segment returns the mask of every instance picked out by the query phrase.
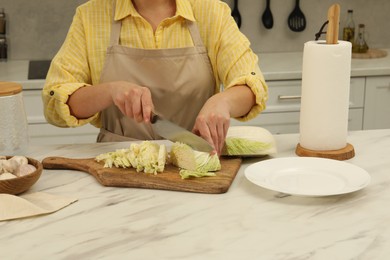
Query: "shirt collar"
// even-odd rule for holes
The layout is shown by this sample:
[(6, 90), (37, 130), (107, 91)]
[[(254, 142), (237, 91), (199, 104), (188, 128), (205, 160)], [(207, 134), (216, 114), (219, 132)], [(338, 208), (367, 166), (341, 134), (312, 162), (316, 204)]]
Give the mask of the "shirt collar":
[[(116, 0), (115, 21), (120, 20), (130, 15), (133, 16), (140, 16), (139, 14), (134, 7), (134, 6), (131, 0)], [(176, 0), (176, 4), (177, 8), (175, 17), (176, 16), (180, 16), (188, 20), (195, 21), (194, 15), (193, 12), (190, 1), (188, 0)]]

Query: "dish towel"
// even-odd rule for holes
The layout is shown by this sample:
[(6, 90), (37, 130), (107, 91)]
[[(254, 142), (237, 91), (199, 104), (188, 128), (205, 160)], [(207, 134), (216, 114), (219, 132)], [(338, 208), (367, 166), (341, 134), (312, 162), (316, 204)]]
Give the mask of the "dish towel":
[(29, 217), (52, 213), (57, 211), (77, 201), (77, 199), (73, 198), (56, 195), (41, 192), (37, 192), (19, 196), (7, 194), (0, 194), (0, 221), (16, 219)]

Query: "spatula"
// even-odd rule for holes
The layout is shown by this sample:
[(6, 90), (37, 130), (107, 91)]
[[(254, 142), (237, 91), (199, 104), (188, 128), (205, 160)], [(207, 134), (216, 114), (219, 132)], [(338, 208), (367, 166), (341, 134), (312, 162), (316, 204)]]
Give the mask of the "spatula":
[(304, 30), (306, 26), (306, 20), (305, 16), (301, 10), (299, 6), (299, 0), (296, 0), (296, 4), (295, 7), (291, 13), (288, 18), (288, 25), (291, 30), (295, 32), (300, 32)]

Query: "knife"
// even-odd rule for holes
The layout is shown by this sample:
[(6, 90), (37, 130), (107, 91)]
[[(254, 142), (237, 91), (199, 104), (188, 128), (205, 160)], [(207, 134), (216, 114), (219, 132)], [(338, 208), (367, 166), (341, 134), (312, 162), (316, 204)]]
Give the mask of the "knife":
[(173, 142), (179, 142), (187, 144), (195, 150), (205, 152), (211, 153), (214, 149), (206, 140), (183, 128), (166, 119), (159, 115), (152, 113), (151, 121), (153, 130), (160, 136)]

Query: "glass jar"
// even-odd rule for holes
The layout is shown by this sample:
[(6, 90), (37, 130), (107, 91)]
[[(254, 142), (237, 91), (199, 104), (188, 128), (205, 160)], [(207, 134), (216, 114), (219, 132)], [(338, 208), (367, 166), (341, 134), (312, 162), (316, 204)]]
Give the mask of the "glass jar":
[(356, 53), (365, 53), (367, 52), (369, 48), (366, 42), (365, 37), (365, 25), (363, 24), (359, 24), (358, 30), (358, 34), (356, 38), (355, 42), (353, 46), (353, 52)]
[(29, 140), (27, 119), (22, 93), (22, 86), (16, 83), (8, 82), (0, 82), (0, 155), (20, 155), (25, 153), (25, 149), (27, 149)]
[(353, 17), (353, 10), (348, 10), (347, 16), (343, 29), (343, 39), (344, 41), (348, 41), (354, 44), (355, 36), (355, 25)]

